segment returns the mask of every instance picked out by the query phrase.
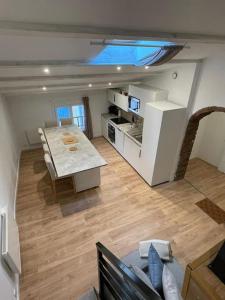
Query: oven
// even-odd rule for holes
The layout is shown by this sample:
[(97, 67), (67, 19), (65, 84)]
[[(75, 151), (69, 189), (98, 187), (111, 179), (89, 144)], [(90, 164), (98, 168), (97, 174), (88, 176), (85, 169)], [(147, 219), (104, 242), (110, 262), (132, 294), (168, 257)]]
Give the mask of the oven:
[(115, 128), (112, 124), (108, 123), (108, 137), (111, 142), (115, 144)]

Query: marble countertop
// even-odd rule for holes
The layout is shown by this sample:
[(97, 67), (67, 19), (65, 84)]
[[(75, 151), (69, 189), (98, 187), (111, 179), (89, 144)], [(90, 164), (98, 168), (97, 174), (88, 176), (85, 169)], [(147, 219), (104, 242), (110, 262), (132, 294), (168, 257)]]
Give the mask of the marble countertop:
[(102, 116), (105, 120), (110, 120), (110, 119), (118, 117), (119, 116), (114, 114), (108, 113), (103, 113)]
[[(49, 146), (53, 161), (58, 177), (64, 177), (69, 176), (76, 173), (95, 168), (103, 166), (107, 164), (106, 162), (98, 152), (93, 145), (87, 138), (84, 134), (76, 125), (71, 125), (73, 126), (68, 126), (48, 128), (44, 130), (48, 145)], [(69, 134), (74, 136), (79, 141), (75, 144), (65, 145), (63, 142), (63, 138), (68, 137), (64, 134)], [(78, 150), (72, 152), (68, 149), (75, 146)]]

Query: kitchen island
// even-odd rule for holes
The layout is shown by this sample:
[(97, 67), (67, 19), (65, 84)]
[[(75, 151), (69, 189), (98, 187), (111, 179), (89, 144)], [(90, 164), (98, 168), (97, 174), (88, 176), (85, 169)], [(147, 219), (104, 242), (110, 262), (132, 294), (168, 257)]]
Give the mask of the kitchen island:
[(47, 128), (44, 131), (45, 135), (52, 159), (58, 178), (62, 178), (66, 177), (73, 176), (74, 183), (77, 191), (78, 192), (100, 185), (100, 167), (106, 165), (106, 162), (91, 143), (80, 129), (75, 125), (70, 126)]

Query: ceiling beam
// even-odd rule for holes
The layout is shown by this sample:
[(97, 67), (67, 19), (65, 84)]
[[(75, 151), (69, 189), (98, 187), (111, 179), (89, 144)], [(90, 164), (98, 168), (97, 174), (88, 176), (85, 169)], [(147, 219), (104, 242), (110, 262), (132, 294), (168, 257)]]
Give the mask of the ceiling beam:
[(0, 75), (0, 82), (4, 82), (29, 81), (41, 81), (45, 80), (47, 81), (62, 80), (75, 79), (73, 80), (80, 79), (92, 79), (105, 78), (103, 79), (109, 78), (109, 79), (113, 77), (118, 78), (125, 77), (123, 76), (138, 77), (146, 77), (153, 76), (157, 72), (152, 73), (148, 71), (144, 70), (143, 72), (131, 72), (121, 73), (123, 72), (117, 73), (109, 73), (93, 74), (89, 74), (69, 75), (52, 75), (32, 76), (33, 75), (27, 76), (17, 76), (1, 77)]
[[(39, 89), (43, 86), (37, 85), (31, 85), (27, 86), (22, 86), (0, 87), (0, 93), (1, 91), (18, 90), (22, 90), (37, 89), (35, 88)], [(46, 87), (48, 88), (73, 87), (82, 86), (88, 88), (88, 83), (62, 83), (58, 84), (47, 84)], [(122, 86), (125, 82), (126, 83), (134, 81), (139, 81), (143, 78), (131, 78), (133, 79), (120, 80), (116, 82), (111, 81), (112, 85), (118, 85)], [(95, 83), (94, 82), (93, 86), (103, 85), (108, 86), (108, 82), (104, 81), (100, 81)]]
[(142, 38), (151, 40), (154, 39), (167, 39), (173, 41), (190, 41), (194, 42), (215, 43), (225, 43), (225, 35), (220, 35), (196, 33), (177, 32), (157, 31), (126, 29), (106, 27), (88, 26), (81, 25), (63, 24), (40, 23), (32, 22), (10, 21), (0, 20), (0, 31), (4, 33), (23, 34), (55, 34), (60, 36), (69, 37), (101, 38), (108, 39), (116, 38), (119, 39), (138, 39)]
[[(16, 94), (32, 94), (30, 93), (40, 94), (53, 93), (57, 91), (64, 90), (70, 91), (71, 90), (82, 90), (89, 91), (101, 89), (107, 89), (109, 88), (108, 84), (104, 82), (105, 83), (100, 83), (94, 84), (92, 88), (90, 88), (85, 84), (77, 84), (58, 86), (59, 85), (53, 86), (47, 86), (47, 91), (43, 91), (40, 87), (36, 87), (31, 86), (26, 88), (22, 87), (17, 87), (0, 89), (1, 94), (5, 95)], [(138, 80), (131, 80), (127, 81), (114, 82), (110, 87), (110, 88), (114, 88), (124, 86), (132, 83), (133, 84), (138, 84), (141, 82)]]
[[(74, 60), (71, 59), (67, 60), (0, 60), (0, 67), (26, 67), (24, 68), (31, 67), (31, 68), (38, 67), (47, 67), (45, 66), (58, 67), (70, 66), (85, 67), (113, 67), (112, 65), (108, 65), (98, 66), (90, 65), (86, 62), (88, 61), (80, 60)], [(166, 63), (178, 63), (182, 64), (183, 63), (196, 63), (200, 61), (200, 59), (175, 59), (168, 62)], [(125, 67), (132, 67), (129, 65), (122, 65)]]

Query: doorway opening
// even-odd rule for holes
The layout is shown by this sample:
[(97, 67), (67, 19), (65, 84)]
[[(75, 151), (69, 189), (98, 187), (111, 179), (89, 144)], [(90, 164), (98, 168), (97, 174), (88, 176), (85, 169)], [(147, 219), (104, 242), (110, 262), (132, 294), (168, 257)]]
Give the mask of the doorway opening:
[[(205, 117), (215, 112), (225, 112), (225, 107), (221, 107), (211, 106), (212, 107), (208, 107), (201, 109), (192, 115), (188, 123), (188, 124), (181, 149), (179, 160), (176, 173), (175, 176), (175, 180), (183, 179), (185, 175), (191, 155), (198, 130), (200, 121)], [(225, 133), (224, 136), (225, 138)]]

